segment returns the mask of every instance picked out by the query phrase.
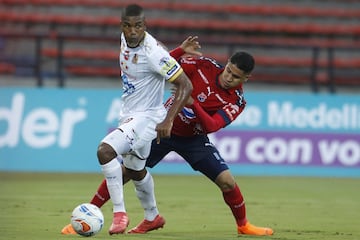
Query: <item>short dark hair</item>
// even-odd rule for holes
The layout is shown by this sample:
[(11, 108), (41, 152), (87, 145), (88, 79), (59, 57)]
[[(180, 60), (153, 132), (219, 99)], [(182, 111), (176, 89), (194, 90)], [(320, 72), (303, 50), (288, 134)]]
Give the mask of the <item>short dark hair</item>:
[(241, 70), (245, 72), (243, 73), (251, 73), (255, 66), (255, 61), (252, 55), (246, 52), (241, 51), (233, 54), (230, 59), (230, 62), (235, 65)]
[(143, 8), (139, 5), (135, 4), (131, 4), (127, 6), (123, 9), (122, 14), (122, 18), (126, 17), (135, 16), (140, 16), (144, 15), (144, 13)]

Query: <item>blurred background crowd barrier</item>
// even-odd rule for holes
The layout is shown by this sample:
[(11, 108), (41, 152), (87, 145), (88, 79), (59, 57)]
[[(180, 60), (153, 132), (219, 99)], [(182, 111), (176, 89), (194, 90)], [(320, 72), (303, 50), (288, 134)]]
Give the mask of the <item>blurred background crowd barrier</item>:
[[(169, 48), (175, 47), (190, 35), (198, 35), (205, 56), (213, 57), (224, 64), (231, 53), (237, 50), (245, 50), (250, 52), (256, 57), (256, 68), (252, 78), (258, 83), (277, 85), (287, 85), (291, 87), (308, 86), (312, 92), (318, 92), (321, 87), (332, 93), (336, 92), (339, 87), (359, 88), (360, 64), (360, 2), (353, 0), (319, 0), (227, 1), (214, 0), (204, 1), (168, 1), (151, 0), (138, 2), (146, 11), (148, 30)], [(110, 0), (0, 0), (0, 77), (17, 76), (34, 79), (37, 87), (45, 86), (47, 79), (55, 79), (57, 87), (65, 87), (71, 79), (82, 77), (86, 79), (104, 77), (118, 81), (119, 73), (118, 59), (120, 30), (119, 26), (121, 9), (132, 1)]]

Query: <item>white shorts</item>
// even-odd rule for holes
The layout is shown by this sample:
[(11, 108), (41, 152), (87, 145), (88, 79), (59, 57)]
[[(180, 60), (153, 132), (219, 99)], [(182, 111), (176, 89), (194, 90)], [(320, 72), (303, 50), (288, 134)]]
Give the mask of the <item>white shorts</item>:
[(117, 154), (122, 156), (124, 166), (130, 169), (138, 171), (143, 169), (145, 167), (146, 159), (150, 153), (152, 140), (156, 138), (157, 134), (155, 130), (157, 124), (161, 122), (165, 117), (166, 111), (164, 115), (164, 113), (160, 110), (159, 114), (154, 114), (154, 116), (144, 115), (140, 114), (134, 115), (130, 117), (121, 118), (118, 128), (106, 136), (102, 141), (103, 142), (109, 144), (115, 150)]

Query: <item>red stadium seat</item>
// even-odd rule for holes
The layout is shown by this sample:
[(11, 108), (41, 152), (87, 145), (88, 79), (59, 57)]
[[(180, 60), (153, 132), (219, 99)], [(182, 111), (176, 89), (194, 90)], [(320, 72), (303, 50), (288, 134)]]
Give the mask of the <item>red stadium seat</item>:
[(15, 65), (7, 63), (4, 63), (0, 62), (0, 73), (3, 74), (12, 74), (14, 73), (16, 69)]

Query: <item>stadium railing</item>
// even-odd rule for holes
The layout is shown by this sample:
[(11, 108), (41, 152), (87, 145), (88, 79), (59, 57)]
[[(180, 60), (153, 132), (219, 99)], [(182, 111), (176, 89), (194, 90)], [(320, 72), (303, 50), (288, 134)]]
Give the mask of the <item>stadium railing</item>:
[[(349, 76), (342, 74), (337, 77), (335, 69), (360, 69), (360, 58), (335, 58), (334, 52), (339, 49), (349, 49), (352, 51), (360, 51), (360, 42), (345, 40), (309, 39), (288, 38), (285, 42), (283, 38), (274, 38), (270, 41), (266, 41), (262, 38), (246, 38), (238, 37), (236, 38), (223, 38), (220, 40), (228, 46), (228, 54), (219, 55), (210, 53), (205, 55), (214, 58), (224, 64), (235, 47), (240, 45), (245, 46), (258, 46), (272, 48), (286, 48), (309, 49), (313, 52), (310, 58), (303, 57), (265, 56), (259, 55), (255, 56), (257, 66), (270, 68), (273, 67), (285, 67), (289, 69), (280, 72), (261, 70), (255, 72), (253, 76), (257, 81), (262, 82), (301, 84), (307, 83), (311, 85), (314, 92), (318, 91), (319, 84), (326, 84), (331, 92), (335, 92), (335, 85), (358, 85), (359, 83), (357, 76)], [(65, 79), (67, 75), (77, 75), (119, 77), (120, 74), (117, 62), (118, 60), (118, 52), (102, 50), (66, 49), (65, 44), (71, 41), (81, 42), (82, 41), (107, 41), (118, 44), (118, 37), (60, 34), (56, 33), (42, 34), (32, 34), (21, 32), (0, 29), (0, 36), (8, 38), (27, 38), (32, 39), (36, 42), (35, 61), (33, 65), (38, 81), (38, 86), (43, 86), (42, 65), (45, 58), (51, 58), (56, 60), (56, 70), (55, 75), (58, 80), (58, 86), (61, 87), (65, 86)], [(71, 63), (70, 59), (95, 60), (103, 60), (115, 63), (111, 66), (107, 65), (93, 65), (86, 61), (82, 64), (76, 63)], [(57, 42), (56, 48), (45, 47), (42, 43), (47, 39), (52, 39)], [(203, 44), (208, 45), (217, 45), (220, 39), (214, 38), (208, 38), (203, 40)], [(319, 53), (320, 49), (326, 49), (328, 54), (326, 58), (320, 58)], [(292, 72), (290, 68), (296, 69), (301, 68), (307, 69), (302, 75), (297, 71)], [(178, 43), (178, 38), (171, 39), (167, 37), (167, 41), (174, 43)]]

